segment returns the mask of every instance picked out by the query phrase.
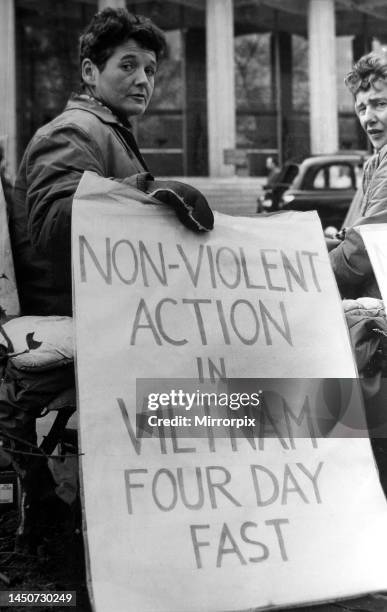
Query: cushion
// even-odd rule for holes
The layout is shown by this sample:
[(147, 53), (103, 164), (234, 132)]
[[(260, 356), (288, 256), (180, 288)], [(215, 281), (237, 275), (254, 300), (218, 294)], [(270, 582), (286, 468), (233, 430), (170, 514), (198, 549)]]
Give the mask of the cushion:
[(12, 319), (0, 327), (0, 354), (6, 352), (13, 363), (18, 369), (33, 370), (46, 370), (70, 363), (74, 360), (74, 342), (73, 321), (72, 317), (58, 316), (25, 316)]

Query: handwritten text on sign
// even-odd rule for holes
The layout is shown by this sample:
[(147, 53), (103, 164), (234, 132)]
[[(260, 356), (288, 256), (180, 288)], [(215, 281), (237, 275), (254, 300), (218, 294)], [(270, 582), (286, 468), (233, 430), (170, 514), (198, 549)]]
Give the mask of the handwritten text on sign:
[[(314, 378), (353, 378), (355, 371), (337, 290), (319, 226), (313, 215), (290, 215), (268, 219), (238, 219), (217, 215), (214, 232), (198, 236), (182, 227), (171, 210), (137, 202), (138, 195), (122, 185), (86, 173), (75, 197), (73, 211), (73, 258), (83, 502), (85, 513), (91, 591), (96, 612), (112, 609), (116, 612), (212, 612), (312, 602), (385, 588), (384, 558), (386, 513), (367, 439), (317, 439), (309, 428), (308, 405), (314, 405), (313, 388), (307, 387)], [(294, 383), (272, 392), (272, 401), (257, 430), (225, 428), (224, 435), (216, 437), (213, 424), (205, 429), (204, 437), (181, 437), (178, 429), (165, 423), (136, 435), (136, 379), (195, 379), (199, 392), (209, 383), (217, 391), (220, 377), (238, 378), (276, 377), (277, 388), (284, 376)], [(210, 416), (218, 416), (210, 405)]]
[(380, 290), (384, 303), (387, 304), (387, 224), (373, 224), (369, 225), (359, 226), (359, 230), (364, 241), (367, 249)]
[[(119, 284), (140, 288), (166, 288), (162, 298), (155, 303), (144, 296), (139, 298), (131, 324), (128, 341), (131, 346), (141, 345), (146, 339), (157, 345), (183, 346), (189, 344), (209, 346), (212, 336), (210, 328), (216, 324), (217, 344), (229, 345), (286, 344), (294, 346), (289, 316), (283, 296), (287, 293), (300, 295), (311, 292), (316, 295), (320, 293), (318, 252), (304, 250), (256, 249), (255, 257), (249, 260), (243, 247), (214, 246), (202, 244), (195, 245), (195, 252), (186, 252), (183, 244), (177, 244), (166, 253), (166, 246), (161, 242), (131, 241), (125, 237), (115, 241), (106, 236), (102, 257), (97, 255), (92, 239), (82, 234), (79, 238), (80, 266), (80, 277), (82, 284), (99, 277), (101, 281), (112, 288)], [(188, 290), (202, 290), (201, 297), (172, 297), (166, 292), (175, 284), (176, 270), (179, 275), (179, 282), (186, 282)], [(169, 322), (177, 319), (190, 320), (192, 325), (179, 337)], [(227, 293), (228, 300), (207, 297), (209, 289), (216, 290), (216, 294)], [(227, 375), (223, 355), (219, 359), (222, 375)], [(268, 291), (277, 297), (269, 303), (263, 297)], [(202, 362), (198, 358), (198, 374), (203, 377)], [(242, 291), (246, 294), (245, 298), (238, 297)]]

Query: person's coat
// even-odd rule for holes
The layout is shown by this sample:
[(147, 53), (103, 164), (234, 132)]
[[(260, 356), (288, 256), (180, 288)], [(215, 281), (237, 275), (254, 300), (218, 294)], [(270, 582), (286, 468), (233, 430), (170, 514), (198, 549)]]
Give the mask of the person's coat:
[(344, 240), (334, 249), (329, 254), (331, 263), (340, 292), (343, 298), (371, 297), (380, 298), (380, 293), (366, 249), (360, 233), (356, 228), (362, 225), (380, 223), (387, 223), (387, 144), (376, 154), (369, 159), (364, 168), (363, 187), (363, 195), (358, 218), (352, 223), (351, 227), (346, 228)]
[(22, 314), (47, 315), (72, 315), (71, 295), (71, 213), (73, 197), (84, 171), (92, 171), (105, 178), (123, 179), (137, 175), (141, 176), (147, 170), (129, 126), (120, 122), (109, 109), (86, 95), (72, 97), (63, 113), (37, 131), (27, 148), (22, 161), (16, 182), (13, 205), (10, 216), (10, 233)]

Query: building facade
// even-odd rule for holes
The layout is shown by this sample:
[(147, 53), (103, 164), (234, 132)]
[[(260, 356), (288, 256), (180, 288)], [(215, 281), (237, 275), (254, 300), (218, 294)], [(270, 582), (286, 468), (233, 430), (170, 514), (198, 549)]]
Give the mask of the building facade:
[(387, 5), (385, 0), (136, 0), (0, 0), (0, 138), (12, 174), (15, 170), (27, 143), (36, 129), (61, 111), (70, 92), (79, 86), (77, 55), (79, 35), (96, 10), (105, 6), (126, 6), (130, 11), (150, 16), (167, 34), (170, 52), (159, 70), (154, 98), (145, 116), (134, 125), (140, 145), (154, 173), (160, 175), (226, 177), (264, 174), (266, 157), (276, 157), (280, 161), (313, 153), (331, 153), (341, 149), (361, 149), (367, 146), (353, 116), (352, 101), (342, 84), (343, 77), (357, 57), (384, 41), (384, 34), (387, 30)]

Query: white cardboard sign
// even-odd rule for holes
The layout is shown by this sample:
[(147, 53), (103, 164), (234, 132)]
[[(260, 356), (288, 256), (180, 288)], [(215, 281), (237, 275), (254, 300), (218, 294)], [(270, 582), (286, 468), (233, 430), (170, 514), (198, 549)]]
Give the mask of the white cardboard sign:
[[(73, 212), (73, 260), (83, 498), (91, 598), (96, 612), (210, 612), (235, 611), (323, 601), (387, 588), (385, 565), (387, 512), (367, 438), (315, 438), (312, 434), (293, 438), (290, 428), (270, 438), (213, 437), (211, 428), (201, 437), (136, 436), (136, 378), (159, 378), (194, 379), (200, 389), (200, 376), (211, 370), (232, 378), (283, 377), (294, 379), (286, 400), (294, 414), (300, 414), (299, 397), (305, 398), (310, 379), (331, 377), (352, 378), (356, 373), (342, 311), (320, 226), (314, 214), (293, 214), (269, 218), (233, 218), (217, 214), (213, 232), (197, 235), (184, 228), (169, 209), (137, 202), (135, 193), (114, 182), (85, 173), (77, 192)], [(185, 413), (194, 420), (195, 407)]]
[(387, 224), (371, 224), (358, 227), (367, 249), (380, 290), (383, 299), (386, 305), (387, 303)]

